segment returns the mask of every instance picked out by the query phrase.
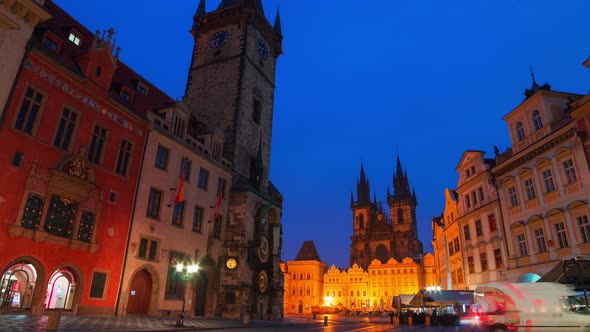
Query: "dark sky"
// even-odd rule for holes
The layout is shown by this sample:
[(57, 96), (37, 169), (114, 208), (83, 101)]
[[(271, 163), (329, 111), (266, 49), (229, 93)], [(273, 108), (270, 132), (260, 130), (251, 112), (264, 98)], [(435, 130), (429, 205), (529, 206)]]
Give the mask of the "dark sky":
[[(304, 240), (314, 240), (322, 260), (331, 266), (348, 267), (352, 218), (349, 195), (355, 190), (362, 160), (376, 199), (384, 201), (387, 188), (392, 186), (396, 158), (398, 153), (418, 196), (419, 234), (426, 250), (431, 252), (431, 219), (443, 212), (445, 188), (455, 188), (457, 179), (456, 166), (465, 150), (482, 150), (492, 157), (494, 144), (502, 151), (510, 146), (507, 128), (502, 118), (524, 100), (524, 89), (531, 86), (531, 66), (538, 84), (548, 83), (557, 91), (586, 93), (590, 87), (590, 70), (580, 65), (590, 54), (588, 15), (590, 11), (590, 0), (453, 0), (449, 1), (433, 0), (281, 0), (280, 8), (284, 39), (284, 54), (278, 59), (272, 149), (271, 179), (285, 196), (283, 217), (284, 231), (283, 260), (293, 260)], [(198, 0), (148, 0), (55, 1), (91, 31), (115, 28), (122, 61), (175, 99), (183, 96), (193, 43), (189, 31)], [(266, 16), (273, 23), (277, 9), (277, 0), (263, 0)], [(207, 11), (214, 10), (221, 0), (207, 0)]]

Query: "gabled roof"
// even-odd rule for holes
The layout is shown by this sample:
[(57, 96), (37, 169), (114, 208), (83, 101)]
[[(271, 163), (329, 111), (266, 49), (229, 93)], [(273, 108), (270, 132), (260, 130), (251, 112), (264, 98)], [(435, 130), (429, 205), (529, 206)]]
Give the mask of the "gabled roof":
[[(34, 47), (42, 51), (49, 57), (76, 75), (83, 77), (84, 76), (76, 60), (80, 56), (87, 54), (96, 35), (50, 0), (46, 0), (44, 7), (52, 16), (52, 18), (38, 25), (34, 31), (31, 40)], [(173, 105), (176, 101), (122, 62), (118, 61), (110, 89), (110, 95), (120, 103), (130, 109), (143, 116), (149, 111)], [(59, 53), (55, 54), (42, 44), (43, 37), (47, 32), (58, 38), (62, 43)], [(131, 102), (126, 101), (118, 96), (123, 85), (135, 92)], [(81, 44), (78, 46), (68, 41), (70, 31), (75, 31), (81, 38)], [(149, 89), (146, 96), (137, 92), (137, 85), (139, 81)]]
[(318, 253), (314, 243), (312, 240), (308, 240), (303, 242), (303, 244), (299, 251), (298, 255), (296, 256), (295, 261), (317, 261), (321, 262), (321, 260)]

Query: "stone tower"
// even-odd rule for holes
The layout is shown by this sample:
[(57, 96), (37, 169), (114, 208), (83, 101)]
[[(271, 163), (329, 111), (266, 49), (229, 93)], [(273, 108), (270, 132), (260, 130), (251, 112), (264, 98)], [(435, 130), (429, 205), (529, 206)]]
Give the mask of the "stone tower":
[(215, 313), (226, 318), (242, 318), (246, 317), (262, 319), (280, 318), (282, 312), (283, 282), (280, 270), (282, 196), (269, 180), (276, 60), (282, 53), (282, 36), (280, 18), (278, 12), (273, 26), (265, 17), (261, 0), (222, 0), (216, 10), (206, 13), (205, 0), (200, 0), (194, 19), (191, 31), (194, 38), (194, 46), (184, 99), (188, 103), (198, 128), (197, 135), (204, 135), (213, 131), (224, 134), (219, 161), (232, 167), (233, 175), (230, 192), (227, 220), (223, 219), (223, 257), (219, 257), (221, 280), (217, 286), (219, 295)]
[(396, 170), (394, 174), (394, 195), (390, 194), (389, 187), (387, 191), (387, 202), (391, 219), (386, 215), (381, 202), (378, 202), (376, 196), (371, 203), (369, 182), (362, 164), (359, 179), (357, 183), (357, 201), (351, 193), (351, 208), (353, 212), (353, 233), (351, 237), (350, 258), (350, 265), (357, 264), (365, 270), (374, 258), (386, 263), (391, 257), (401, 262), (407, 256), (420, 262), (423, 252), (423, 245), (418, 239), (416, 216), (416, 210), (417, 202), (415, 193), (410, 188), (407, 175), (403, 170), (398, 157)]

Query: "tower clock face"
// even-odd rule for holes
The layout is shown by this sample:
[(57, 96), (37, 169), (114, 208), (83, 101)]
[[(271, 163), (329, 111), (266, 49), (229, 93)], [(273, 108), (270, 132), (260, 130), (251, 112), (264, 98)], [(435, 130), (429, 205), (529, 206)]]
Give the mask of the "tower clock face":
[(268, 276), (265, 270), (262, 271), (261, 270), (258, 276), (258, 286), (259, 290), (261, 293), (265, 293), (267, 291), (268, 287)]
[(231, 270), (235, 269), (237, 265), (237, 260), (234, 258), (228, 258), (226, 262), (226, 267)]
[(229, 36), (229, 32), (222, 30), (224, 31), (219, 31), (214, 34), (211, 38), (210, 42), (210, 46), (215, 49), (220, 48), (224, 45), (227, 40)]
[(258, 39), (257, 44), (258, 53), (261, 59), (266, 60), (268, 56), (268, 49), (266, 44), (262, 39)]
[(261, 236), (258, 249), (257, 252), (259, 260), (263, 263), (267, 262), (269, 258), (269, 250), (270, 248), (268, 238), (265, 236)]

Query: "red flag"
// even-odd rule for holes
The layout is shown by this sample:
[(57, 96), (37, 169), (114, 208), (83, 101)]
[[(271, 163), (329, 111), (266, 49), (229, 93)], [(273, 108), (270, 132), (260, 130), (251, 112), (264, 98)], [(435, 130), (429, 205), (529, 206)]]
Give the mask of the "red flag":
[[(176, 195), (174, 201), (174, 205), (178, 204), (184, 201), (185, 200), (183, 186), (184, 188), (184, 181), (186, 169), (188, 165), (188, 160), (183, 159), (181, 165), (180, 173), (179, 174), (178, 181), (176, 189)], [(170, 207), (173, 204), (169, 204)]]
[(222, 179), (220, 179), (218, 184), (217, 201), (215, 207), (215, 211), (212, 220), (209, 221), (209, 223), (216, 220), (219, 215), (219, 212), (223, 196), (224, 186), (224, 180)]

